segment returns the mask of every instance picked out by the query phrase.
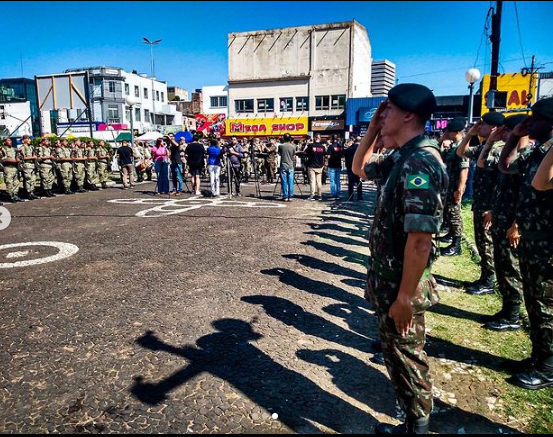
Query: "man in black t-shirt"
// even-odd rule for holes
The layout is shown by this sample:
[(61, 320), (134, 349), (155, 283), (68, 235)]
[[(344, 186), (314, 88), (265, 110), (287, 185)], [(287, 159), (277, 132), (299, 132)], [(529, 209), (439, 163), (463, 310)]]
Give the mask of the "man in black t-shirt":
[(341, 190), (342, 161), (344, 154), (344, 147), (338, 140), (338, 136), (333, 136), (332, 143), (328, 148), (327, 152), (328, 158), (328, 173), (331, 184), (331, 198), (339, 199)]
[(134, 154), (133, 149), (131, 148), (126, 140), (122, 140), (122, 146), (117, 150), (117, 154), (119, 161), (119, 165), (121, 169), (123, 189), (128, 189), (127, 182), (128, 178), (130, 183), (130, 188), (134, 188), (134, 166), (133, 162)]
[(317, 200), (322, 200), (322, 177), (326, 154), (327, 152), (326, 148), (321, 141), (321, 135), (317, 134), (313, 143), (308, 145), (304, 152), (305, 152), (308, 162), (309, 175), (311, 184), (311, 197), (308, 199), (312, 201)]
[(198, 196), (201, 195), (200, 189), (201, 185), (200, 177), (202, 173), (204, 164), (205, 150), (204, 146), (199, 142), (199, 137), (195, 135), (192, 143), (187, 146), (185, 153), (189, 168), (190, 173), (192, 177), (192, 181), (193, 191), (197, 197)]
[(176, 196), (180, 196), (184, 189), (184, 174), (183, 163), (181, 153), (181, 146), (176, 142), (173, 134), (171, 134), (165, 138), (170, 148), (171, 164), (171, 172), (173, 184), (173, 191)]
[(346, 168), (348, 177), (348, 200), (350, 201), (353, 199), (354, 191), (357, 190), (357, 200), (362, 202), (363, 198), (363, 189), (361, 181), (359, 177), (354, 173), (352, 169), (353, 165), (353, 160), (358, 147), (361, 141), (361, 137), (358, 137), (354, 140), (349, 140), (344, 151), (345, 163)]

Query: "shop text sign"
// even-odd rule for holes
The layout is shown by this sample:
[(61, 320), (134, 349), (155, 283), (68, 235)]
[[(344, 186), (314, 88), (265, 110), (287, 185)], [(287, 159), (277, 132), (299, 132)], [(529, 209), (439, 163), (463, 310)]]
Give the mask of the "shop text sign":
[(241, 119), (227, 120), (227, 127), (226, 131), (228, 136), (280, 136), (288, 133), (291, 135), (307, 135), (308, 131), (308, 117), (299, 117), (297, 118), (277, 119)]

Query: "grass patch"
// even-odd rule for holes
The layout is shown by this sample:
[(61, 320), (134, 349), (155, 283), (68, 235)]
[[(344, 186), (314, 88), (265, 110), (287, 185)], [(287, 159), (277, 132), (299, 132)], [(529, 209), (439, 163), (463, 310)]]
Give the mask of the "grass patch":
[[(493, 333), (482, 329), (477, 316), (495, 314), (501, 307), (501, 300), (499, 296), (474, 297), (462, 292), (456, 291), (441, 293), (443, 307), (448, 311), (435, 311), (428, 314), (429, 325), (432, 329), (433, 336), (474, 351), (476, 356), (519, 360), (526, 359), (530, 355), (531, 347), (528, 333)], [(527, 433), (553, 434), (553, 389), (533, 392), (515, 388), (506, 382), (509, 374), (483, 366), (482, 370), (487, 379), (491, 380), (500, 392), (505, 405), (505, 414), (518, 420)], [(479, 278), (480, 268), (471, 255), (468, 244), (465, 244), (463, 256), (452, 258), (441, 257), (434, 267), (434, 274), (461, 282), (473, 281)], [(465, 232), (469, 241), (474, 241), (474, 231), (472, 213), (468, 204), (463, 209)]]

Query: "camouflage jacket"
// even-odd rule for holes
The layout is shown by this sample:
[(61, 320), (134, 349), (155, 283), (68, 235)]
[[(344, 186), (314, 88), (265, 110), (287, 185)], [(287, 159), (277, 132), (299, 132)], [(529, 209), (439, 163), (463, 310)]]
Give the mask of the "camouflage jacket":
[(40, 159), (39, 163), (41, 164), (45, 164), (49, 165), (53, 164), (53, 160), (49, 159), (44, 160), (43, 158), (51, 156), (55, 155), (54, 154), (54, 149), (50, 147), (44, 146), (40, 146), (36, 151), (37, 155)]
[[(418, 149), (405, 161), (394, 184), (390, 185), (395, 167), (423, 141), (428, 145), (432, 145), (438, 151), (436, 143), (421, 136), (415, 138), (389, 156), (376, 159), (366, 165), (365, 172), (369, 180), (385, 181), (375, 215), (369, 243), (372, 259), (394, 271), (401, 272), (403, 268), (405, 247), (410, 232), (419, 232), (437, 234), (442, 224), (444, 205), (449, 183), (445, 165), (428, 147)], [(437, 247), (434, 246), (429, 265), (436, 259)]]
[[(36, 153), (35, 148), (31, 145), (23, 145), (19, 150), (20, 155), (24, 158), (32, 158), (33, 156), (37, 156)], [(36, 162), (37, 161), (25, 161), (22, 165), (26, 168), (35, 168)]]
[(457, 190), (459, 186), (461, 172), (465, 169), (469, 169), (470, 165), (470, 160), (467, 158), (462, 158), (457, 155), (457, 151), (461, 143), (454, 143), (449, 151), (446, 153), (444, 158), (449, 178), (448, 201), (453, 200), (454, 198), (454, 194)]
[(536, 240), (545, 241), (550, 245), (553, 241), (553, 190), (541, 192), (536, 190), (532, 187), (532, 183), (541, 164), (547, 154), (552, 146), (553, 140), (543, 145), (537, 144), (532, 148), (529, 148), (520, 153), (516, 160), (513, 162), (511, 167), (517, 173), (521, 175), (522, 181), (518, 204), (516, 210), (516, 219), (524, 241), (525, 235), (538, 234)]
[[(0, 161), (7, 160), (16, 160), (17, 158), (17, 150), (12, 147), (4, 146), (0, 146)], [(3, 165), (7, 167), (13, 167), (17, 165), (15, 164), (8, 164), (4, 163)]]
[[(473, 208), (474, 211), (488, 211), (492, 209), (492, 203), (494, 191), (493, 188), (496, 184), (499, 176), (499, 170), (497, 169), (491, 171), (477, 167), (474, 174), (474, 185)], [(485, 146), (485, 143), (477, 147), (469, 147), (466, 153), (466, 157), (471, 159), (478, 160)]]

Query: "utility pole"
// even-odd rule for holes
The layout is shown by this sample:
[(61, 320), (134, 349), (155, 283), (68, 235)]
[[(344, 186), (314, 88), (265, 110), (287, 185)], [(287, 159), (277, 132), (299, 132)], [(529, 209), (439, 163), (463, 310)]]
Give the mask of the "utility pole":
[(535, 63), (535, 54), (532, 58), (532, 62), (530, 71), (529, 72), (530, 76), (529, 91), (528, 89), (527, 100), (527, 105), (529, 109), (530, 107), (531, 109), (533, 96), (532, 91), (533, 89), (535, 76), (534, 76), (537, 71)]
[(501, 27), (503, 7), (503, 0), (498, 0), (496, 3), (496, 8), (492, 17), (492, 34), (490, 38), (492, 45), (491, 75), (489, 92), (487, 96), (487, 105), (490, 110), (495, 110), (495, 98), (497, 91), (500, 53), (501, 33)]

